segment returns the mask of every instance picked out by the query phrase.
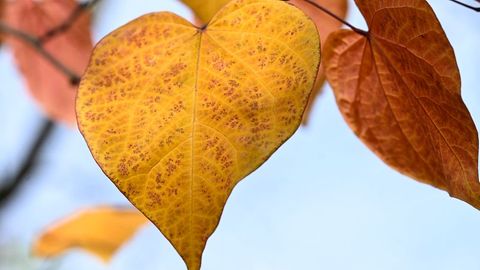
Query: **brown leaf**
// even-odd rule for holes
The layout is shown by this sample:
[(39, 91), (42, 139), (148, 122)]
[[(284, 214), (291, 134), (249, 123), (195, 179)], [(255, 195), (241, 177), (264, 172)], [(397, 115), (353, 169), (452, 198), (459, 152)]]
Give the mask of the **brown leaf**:
[[(303, 11), (313, 20), (317, 27), (321, 40), (322, 49), (328, 36), (334, 31), (338, 29), (342, 26), (342, 23), (310, 4), (303, 0), (290, 0), (289, 2), (295, 5)], [(307, 125), (312, 110), (316, 99), (319, 95), (325, 81), (325, 68), (323, 63), (321, 63), (313, 90), (310, 96), (308, 105), (304, 113), (303, 120), (303, 125)], [(348, 8), (348, 0), (315, 0), (313, 1), (329, 10), (341, 18), (345, 18)]]
[[(5, 41), (11, 48), (14, 54), (16, 62), (24, 77), (31, 94), (49, 116), (57, 120), (69, 123), (75, 123), (74, 103), (77, 86), (72, 86), (68, 78), (54, 67), (50, 63), (28, 44), (14, 37), (7, 37)], [(4, 19), (10, 26), (35, 36), (40, 36), (49, 30), (65, 21), (77, 4), (76, 0), (46, 0), (42, 1), (24, 0), (8, 2), (6, 7)], [(45, 49), (71, 70), (81, 75), (86, 67), (93, 47), (90, 30), (90, 15), (84, 14), (73, 24), (69, 30), (51, 39), (44, 44)]]
[(362, 141), (386, 163), (400, 172), (417, 180), (447, 191), (454, 197), (461, 199), (475, 207), (480, 209), (480, 188), (477, 169), (478, 141), (476, 128), (460, 94), (460, 77), (453, 50), (434, 13), (426, 1), (420, 0), (398, 1), (362, 1), (356, 1), (370, 28), (368, 38), (347, 30), (340, 30), (330, 36), (324, 49), (327, 77), (334, 90), (338, 106), (348, 124)]

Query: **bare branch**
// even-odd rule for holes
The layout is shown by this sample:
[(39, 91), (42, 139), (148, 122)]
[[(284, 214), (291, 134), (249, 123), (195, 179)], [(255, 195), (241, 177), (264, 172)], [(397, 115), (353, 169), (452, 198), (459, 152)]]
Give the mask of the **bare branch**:
[(72, 71), (51, 54), (44, 48), (40, 39), (22, 31), (13, 28), (9, 26), (2, 22), (0, 22), (0, 31), (17, 38), (32, 46), (36, 51), (54, 66), (58, 70), (66, 75), (72, 83), (76, 83), (80, 81), (80, 77)]
[[(450, 0), (450, 1), (460, 5), (462, 6), (470, 9), (477, 12), (480, 12), (480, 7), (475, 7), (471, 5), (469, 5), (465, 3), (461, 2), (457, 0)], [(477, 0), (475, 1), (480, 3), (480, 0)]]
[(6, 203), (8, 199), (21, 185), (35, 165), (35, 162), (42, 149), (42, 148), (52, 132), (55, 126), (55, 124), (50, 120), (45, 120), (27, 156), (19, 168), (19, 170), (10, 178), (12, 179), (2, 180), (6, 185), (0, 189), (0, 209)]

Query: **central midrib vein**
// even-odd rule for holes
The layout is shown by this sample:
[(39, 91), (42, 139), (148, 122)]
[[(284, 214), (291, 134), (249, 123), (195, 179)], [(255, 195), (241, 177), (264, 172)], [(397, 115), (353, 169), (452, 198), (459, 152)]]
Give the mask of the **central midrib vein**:
[(192, 236), (191, 231), (193, 227), (193, 193), (194, 171), (194, 148), (195, 128), (197, 109), (196, 103), (198, 90), (198, 81), (200, 68), (200, 64), (201, 46), (202, 42), (203, 30), (199, 29), (197, 33), (200, 35), (198, 43), (197, 59), (195, 71), (195, 75), (196, 75), (195, 79), (193, 99), (193, 111), (192, 122), (191, 145), (191, 170), (190, 193), (190, 208), (189, 223), (190, 237)]

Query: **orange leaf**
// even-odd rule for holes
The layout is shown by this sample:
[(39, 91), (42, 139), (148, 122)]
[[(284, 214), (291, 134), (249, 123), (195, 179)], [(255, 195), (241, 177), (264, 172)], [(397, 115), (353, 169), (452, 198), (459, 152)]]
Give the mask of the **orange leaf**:
[(107, 207), (99, 207), (78, 212), (72, 216), (58, 222), (41, 234), (34, 244), (33, 251), (36, 256), (45, 257), (51, 257), (60, 255), (69, 249), (74, 248), (81, 248), (86, 250), (97, 256), (105, 262), (109, 261), (116, 251), (137, 232), (140, 227), (149, 221), (139, 212), (135, 209), (126, 209)]
[[(313, 20), (317, 27), (321, 40), (321, 45), (324, 46), (328, 36), (334, 31), (341, 27), (342, 23), (303, 0), (290, 0), (289, 2), (293, 4), (302, 10)], [(303, 126), (308, 123), (310, 113), (313, 108), (316, 99), (321, 92), (321, 90), (325, 81), (325, 71), (324, 64), (321, 63), (316, 80), (315, 84), (309, 99), (309, 102), (303, 116)], [(315, 0), (313, 1), (329, 10), (341, 18), (345, 18), (348, 7), (348, 0)]]
[(447, 191), (454, 197), (461, 199), (475, 207), (480, 208), (480, 188), (477, 169), (478, 141), (476, 128), (460, 94), (460, 77), (453, 50), (434, 13), (426, 1), (420, 0), (398, 1), (391, 0), (379, 1), (364, 1), (356, 0), (357, 4), (370, 27), (368, 38), (348, 30), (340, 30), (331, 35), (327, 41), (324, 53), (328, 79), (334, 90), (338, 106), (348, 124), (362, 141), (386, 163), (400, 172), (417, 180)]
[[(75, 123), (74, 103), (77, 86), (72, 86), (68, 78), (54, 67), (50, 63), (28, 44), (14, 37), (7, 37), (5, 41), (11, 48), (14, 54), (16, 62), (24, 77), (31, 94), (49, 116), (57, 120), (69, 123)], [(4, 19), (6, 23), (15, 28), (35, 36), (40, 36), (49, 30), (65, 21), (78, 4), (76, 0), (46, 0), (42, 1), (24, 0), (18, 0), (7, 3)], [(69, 30), (51, 39), (44, 44), (45, 49), (71, 70), (81, 76), (86, 67), (93, 47), (90, 30), (90, 15), (84, 14), (73, 24)]]

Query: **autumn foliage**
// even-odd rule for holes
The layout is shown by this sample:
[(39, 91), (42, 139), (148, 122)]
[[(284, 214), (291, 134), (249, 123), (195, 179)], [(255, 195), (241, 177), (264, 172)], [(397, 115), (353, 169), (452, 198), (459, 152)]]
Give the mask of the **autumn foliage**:
[(334, 90), (338, 105), (347, 122), (358, 137), (389, 165), (410, 177), (448, 191), (451, 195), (469, 203), (476, 208), (480, 208), (480, 187), (477, 168), (478, 144), (477, 132), (471, 116), (461, 98), (460, 91), (460, 77), (453, 50), (431, 8), (423, 1), (409, 1), (402, 3), (397, 1), (367, 2), (360, 1), (357, 3), (369, 26), (369, 35), (365, 37), (348, 30), (340, 30), (329, 37), (324, 53), (327, 67), (327, 76)]
[[(453, 49), (434, 12), (425, 0), (355, 0), (368, 25), (368, 31), (360, 30), (348, 24), (352, 30), (340, 29), (347, 10), (347, 0), (257, 0), (209, 1), (183, 0), (197, 15), (197, 25), (169, 12), (150, 13), (134, 20), (108, 34), (93, 48), (90, 29), (91, 17), (88, 12), (78, 18), (64, 33), (41, 44), (49, 54), (82, 78), (77, 93), (77, 85), (36, 48), (15, 36), (6, 36), (6, 43), (11, 49), (31, 93), (51, 118), (68, 123), (75, 122), (75, 106), (77, 124), (95, 160), (106, 175), (141, 213), (128, 209), (105, 207), (84, 211), (49, 228), (36, 242), (34, 250), (39, 257), (56, 256), (73, 247), (80, 247), (106, 260), (149, 219), (174, 246), (190, 270), (200, 270), (204, 247), (219, 223), (225, 204), (235, 185), (263, 164), (299, 127), (303, 119), (307, 120), (311, 106), (326, 79), (333, 89), (339, 110), (354, 133), (386, 164), (411, 178), (446, 191), (452, 196), (480, 209), (480, 185), (478, 179), (478, 137), (476, 127), (460, 95), (461, 81)], [(74, 1), (45, 1), (21, 0), (6, 4), (3, 20), (13, 27), (35, 37), (41, 37), (50, 29), (65, 21), (78, 4)], [(115, 237), (106, 237), (103, 233), (115, 224)]]
[[(60, 121), (71, 124), (75, 123), (75, 113), (74, 106), (77, 86), (72, 84), (71, 78), (67, 77), (27, 43), (12, 36), (7, 36), (6, 42), (13, 52), (18, 67), (22, 74), (31, 94), (49, 116)], [(60, 1), (52, 0), (45, 1), (17, 0), (7, 4), (4, 14), (4, 21), (15, 28), (31, 35), (41, 37), (51, 29), (63, 23), (77, 6), (77, 2), (73, 0), (64, 0)], [(81, 75), (86, 67), (93, 46), (90, 29), (90, 15), (86, 13), (73, 23), (71, 27), (64, 33), (46, 41), (44, 45), (45, 50), (60, 61), (73, 72)]]

